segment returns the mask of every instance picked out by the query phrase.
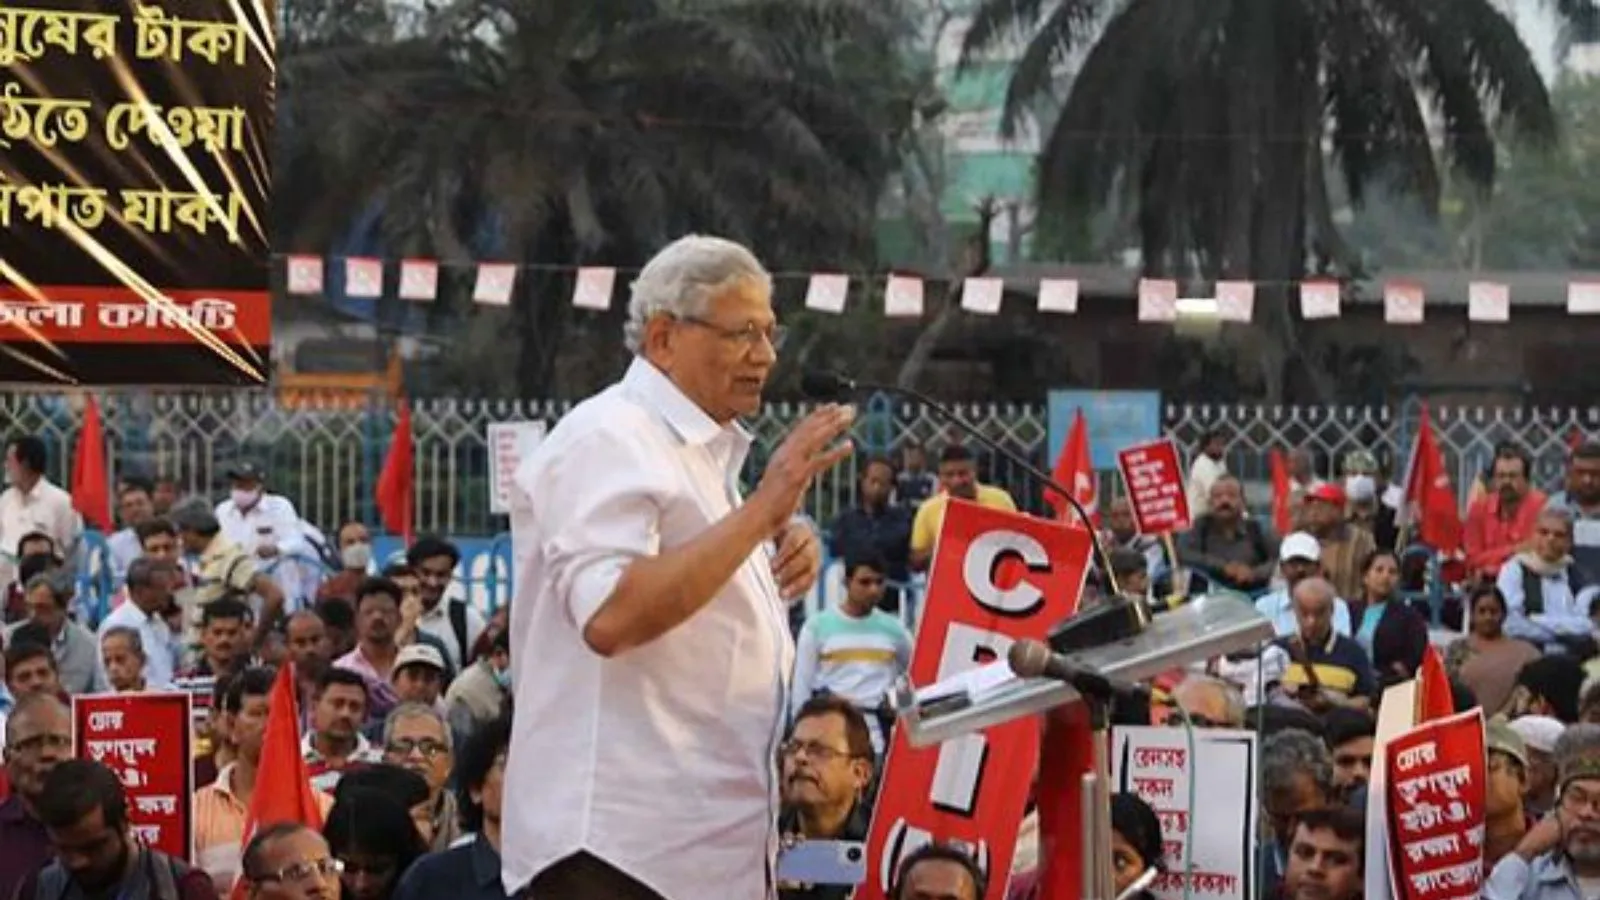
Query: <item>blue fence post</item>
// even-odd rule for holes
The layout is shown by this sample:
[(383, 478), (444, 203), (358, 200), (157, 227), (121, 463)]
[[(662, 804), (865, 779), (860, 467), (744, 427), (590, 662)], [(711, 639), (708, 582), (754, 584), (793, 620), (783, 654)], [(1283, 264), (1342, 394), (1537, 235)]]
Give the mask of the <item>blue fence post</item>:
[(865, 421), (861, 430), (862, 439), (869, 455), (886, 455), (890, 452), (895, 432), (894, 399), (885, 392), (876, 392), (867, 400)]

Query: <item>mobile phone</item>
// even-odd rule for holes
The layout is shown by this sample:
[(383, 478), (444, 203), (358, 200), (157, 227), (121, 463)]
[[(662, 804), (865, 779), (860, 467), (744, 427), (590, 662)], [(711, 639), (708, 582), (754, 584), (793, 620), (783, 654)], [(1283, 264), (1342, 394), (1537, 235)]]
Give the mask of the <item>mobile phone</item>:
[(851, 841), (804, 841), (779, 852), (776, 876), (778, 881), (817, 885), (858, 885), (865, 881), (866, 873), (866, 860), (864, 843)]

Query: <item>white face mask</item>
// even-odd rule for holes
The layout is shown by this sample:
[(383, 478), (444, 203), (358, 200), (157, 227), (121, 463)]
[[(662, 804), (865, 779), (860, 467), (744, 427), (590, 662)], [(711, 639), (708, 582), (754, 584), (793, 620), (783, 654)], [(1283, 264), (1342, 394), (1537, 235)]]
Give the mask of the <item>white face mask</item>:
[(230, 495), (233, 504), (241, 511), (245, 511), (255, 506), (260, 499), (262, 495), (260, 490), (233, 489)]
[(367, 543), (353, 543), (341, 549), (340, 554), (342, 565), (347, 570), (359, 570), (363, 571), (367, 569), (372, 559), (372, 546)]
[(1345, 478), (1345, 490), (1348, 500), (1353, 503), (1364, 503), (1373, 500), (1376, 496), (1376, 483), (1372, 477), (1365, 475), (1352, 475)]

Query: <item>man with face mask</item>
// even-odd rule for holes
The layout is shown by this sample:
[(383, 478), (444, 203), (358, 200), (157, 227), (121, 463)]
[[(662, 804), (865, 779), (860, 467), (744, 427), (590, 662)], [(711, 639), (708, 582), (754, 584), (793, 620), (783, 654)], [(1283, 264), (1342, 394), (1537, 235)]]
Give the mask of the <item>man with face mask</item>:
[(23, 881), (15, 897), (44, 897), (61, 900), (114, 897), (118, 900), (214, 900), (217, 895), (206, 873), (135, 841), (128, 818), (127, 799), (121, 782), (106, 766), (89, 760), (66, 760), (47, 776), (39, 811), (57, 858)]
[[(239, 462), (228, 470), (231, 487), (229, 498), (216, 506), (214, 513), (225, 539), (258, 557), (258, 567), (264, 571), (275, 570), (274, 562), (289, 557), (310, 557), (311, 553), (300, 518), (292, 502), (282, 496), (266, 492), (264, 472), (252, 462)], [(293, 599), (300, 599), (300, 591), (282, 578), (274, 578)], [(299, 608), (297, 603), (287, 612)]]
[(448, 721), (458, 746), (464, 744), (470, 735), (483, 726), (498, 719), (506, 710), (511, 683), (509, 630), (503, 629), (492, 638), (490, 651), (464, 670), (450, 685), (445, 696)]
[(364, 524), (354, 520), (345, 522), (339, 529), (336, 538), (340, 567), (338, 572), (324, 581), (318, 589), (316, 599), (320, 601), (337, 597), (354, 603), (357, 587), (369, 576), (373, 557), (373, 549), (369, 531)]

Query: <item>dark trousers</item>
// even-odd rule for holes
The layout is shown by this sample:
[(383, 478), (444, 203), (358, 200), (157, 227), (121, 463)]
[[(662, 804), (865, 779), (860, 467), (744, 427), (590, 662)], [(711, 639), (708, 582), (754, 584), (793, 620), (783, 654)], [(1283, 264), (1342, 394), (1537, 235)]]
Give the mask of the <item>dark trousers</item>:
[(608, 863), (587, 852), (580, 852), (564, 859), (541, 872), (520, 896), (524, 900), (664, 900), (660, 895)]

